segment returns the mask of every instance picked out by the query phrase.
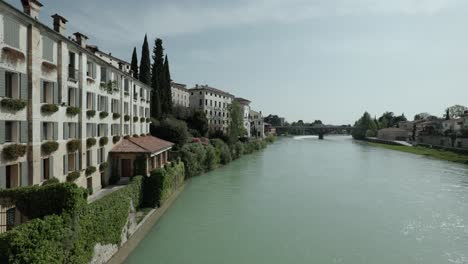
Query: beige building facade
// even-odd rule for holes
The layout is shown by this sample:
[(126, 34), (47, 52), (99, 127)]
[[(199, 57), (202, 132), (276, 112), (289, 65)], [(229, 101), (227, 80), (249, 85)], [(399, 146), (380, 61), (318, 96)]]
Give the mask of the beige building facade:
[(171, 91), (173, 107), (174, 106), (190, 107), (190, 94), (185, 84), (175, 83), (176, 82), (171, 82)]

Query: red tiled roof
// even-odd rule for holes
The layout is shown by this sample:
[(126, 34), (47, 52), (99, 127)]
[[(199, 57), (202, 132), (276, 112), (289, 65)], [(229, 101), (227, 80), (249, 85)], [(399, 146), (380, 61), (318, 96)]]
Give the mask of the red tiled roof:
[(155, 153), (172, 147), (175, 144), (152, 136), (146, 136), (144, 137), (132, 137), (128, 139), (124, 139), (119, 143), (113, 147), (113, 149), (109, 152), (116, 153)]

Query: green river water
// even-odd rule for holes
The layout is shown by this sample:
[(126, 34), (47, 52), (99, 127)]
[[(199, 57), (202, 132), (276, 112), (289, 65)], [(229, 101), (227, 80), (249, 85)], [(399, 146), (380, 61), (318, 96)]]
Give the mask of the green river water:
[(416, 263), (427, 264), (468, 263), (468, 166), (380, 148), (353, 141), (350, 137), (330, 136), (321, 141), (314, 137), (282, 138), (263, 151), (242, 158), (214, 171), (195, 178), (189, 181), (184, 191), (131, 255), (125, 263), (204, 264), (279, 263), (350, 263), (357, 264), (372, 263), (393, 264)]

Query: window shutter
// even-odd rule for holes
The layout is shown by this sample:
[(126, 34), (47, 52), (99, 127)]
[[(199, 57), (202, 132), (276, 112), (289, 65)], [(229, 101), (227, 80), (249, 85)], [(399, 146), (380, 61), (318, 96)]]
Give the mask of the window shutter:
[(19, 30), (20, 28), (18, 23), (9, 17), (3, 16), (4, 18), (4, 39), (5, 43), (16, 48), (19, 48)]
[(76, 126), (75, 124), (76, 134), (75, 132), (76, 137), (74, 138), (80, 138), (81, 137), (80, 133), (81, 135), (80, 131), (81, 133), (80, 127), (77, 122), (76, 124), (75, 122)]
[(97, 135), (97, 124), (93, 124), (93, 137), (96, 137)]
[(0, 69), (0, 97), (4, 97), (6, 95), (5, 84), (5, 69), (1, 68)]
[(44, 82), (42, 79), (40, 82), (40, 102), (43, 103), (45, 102), (44, 97)]
[[(21, 121), (20, 124), (20, 132), (21, 130), (20, 138), (20, 142), (23, 143), (27, 143), (28, 141), (28, 121)], [(42, 129), (41, 130), (42, 132)]]
[(54, 140), (58, 140), (58, 124), (59, 123), (55, 122), (53, 124), (53, 131), (54, 129), (53, 134), (53, 136)]
[(68, 129), (69, 131), (68, 123), (64, 122), (63, 125), (63, 139), (65, 139), (65, 140), (69, 138), (69, 133)]
[(101, 164), (101, 158), (99, 154), (101, 153), (99, 153), (100, 149), (97, 149), (97, 164)]
[(92, 109), (95, 110), (96, 110), (96, 95), (94, 94), (92, 94)]
[(29, 184), (29, 179), (28, 166), (28, 162), (26, 161), (21, 163), (21, 186), (28, 186)]
[(59, 100), (58, 91), (58, 87), (57, 82), (53, 82), (55, 83), (52, 83), (53, 87), (53, 102), (54, 104), (58, 104), (58, 98)]
[(3, 144), (5, 141), (5, 122), (4, 120), (0, 120), (0, 144)]
[(66, 175), (68, 174), (68, 159), (67, 155), (64, 155), (63, 158), (63, 174)]
[(81, 170), (79, 164), (79, 153), (81, 152), (76, 152), (75, 155), (75, 171), (77, 171)]
[(26, 100), (28, 99), (28, 75), (26, 74), (20, 74), (20, 98)]
[(1, 189), (5, 189), (6, 187), (6, 167), (4, 166), (0, 166), (0, 187)]
[(44, 140), (44, 135), (43, 130), (44, 122), (40, 122), (40, 139), (41, 141)]
[[(42, 158), (40, 161), (40, 179), (42, 182), (45, 178), (43, 177), (45, 176), (44, 173), (44, 161)], [(49, 169), (50, 171), (50, 168)]]
[(54, 172), (53, 174), (54, 168), (54, 158), (55, 157), (51, 156), (49, 158), (49, 176), (48, 174), (49, 179), (50, 179), (54, 177)]
[(105, 130), (105, 135), (103, 136), (108, 136), (108, 124), (105, 124), (105, 128), (104, 132)]

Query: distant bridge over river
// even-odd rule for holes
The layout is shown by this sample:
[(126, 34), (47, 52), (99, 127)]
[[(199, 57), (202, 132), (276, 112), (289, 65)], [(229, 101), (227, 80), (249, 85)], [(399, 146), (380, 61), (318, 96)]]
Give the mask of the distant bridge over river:
[(276, 127), (276, 133), (279, 135), (283, 135), (287, 134), (292, 135), (318, 135), (319, 139), (323, 139), (325, 134), (347, 134), (347, 135), (351, 134), (353, 127), (343, 126), (321, 125), (314, 125), (312, 126), (284, 126)]

